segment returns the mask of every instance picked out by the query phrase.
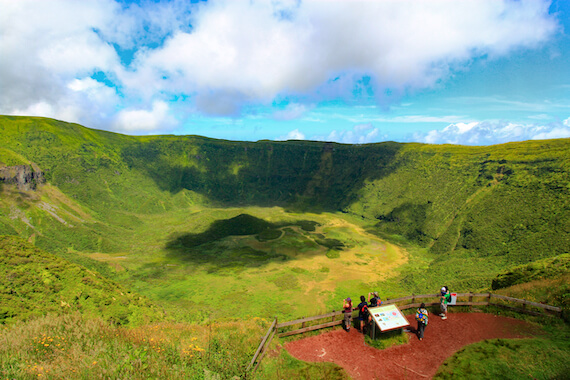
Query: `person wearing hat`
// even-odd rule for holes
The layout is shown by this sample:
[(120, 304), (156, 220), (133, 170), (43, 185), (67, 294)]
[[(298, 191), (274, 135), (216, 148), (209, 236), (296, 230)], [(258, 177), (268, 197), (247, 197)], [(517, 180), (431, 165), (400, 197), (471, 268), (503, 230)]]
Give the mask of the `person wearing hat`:
[(344, 325), (344, 327), (347, 332), (350, 331), (352, 316), (353, 307), (351, 298), (349, 297), (343, 300)]
[[(383, 304), (378, 294), (378, 292), (374, 291), (376, 292), (368, 293), (368, 297), (370, 305), (370, 307), (377, 307)], [(369, 313), (368, 320), (369, 324), (372, 323), (372, 317), (371, 313)], [(372, 295), (373, 297), (370, 296)]]
[[(370, 305), (370, 307), (376, 307), (381, 305), (382, 303), (377, 291), (368, 294), (368, 298)], [(370, 296), (372, 295), (373, 297)]]

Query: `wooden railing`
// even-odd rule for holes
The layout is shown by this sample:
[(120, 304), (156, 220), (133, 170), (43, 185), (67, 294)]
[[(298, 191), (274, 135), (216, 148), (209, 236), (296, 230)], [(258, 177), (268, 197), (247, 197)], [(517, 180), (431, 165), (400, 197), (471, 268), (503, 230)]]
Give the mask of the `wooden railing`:
[[(310, 331), (341, 325), (343, 322), (343, 311), (342, 310), (320, 315), (298, 319), (281, 323), (277, 323), (276, 317), (260, 344), (247, 370), (251, 370), (255, 371), (261, 362), (267, 347), (271, 342), (273, 337), (277, 332), (279, 337), (284, 337), (299, 334)], [(558, 307), (490, 293), (457, 293), (457, 301), (454, 306), (496, 306), (516, 311), (539, 316), (544, 315), (549, 316), (556, 315), (562, 317), (562, 309)], [(427, 306), (438, 306), (440, 294), (432, 294), (416, 295), (412, 294), (411, 296), (402, 297), (393, 299), (387, 299), (383, 301), (383, 305), (396, 304), (400, 310), (404, 310), (419, 307), (423, 302)], [(279, 329), (296, 325), (302, 325), (297, 329), (278, 333)], [(511, 306), (505, 303), (511, 303), (522, 304), (522, 308)], [(312, 325), (306, 326), (312, 322), (322, 320), (326, 320), (326, 322), (319, 323)], [(435, 299), (435, 302), (424, 302), (425, 299)], [(482, 298), (483, 300), (475, 301), (473, 300)], [(499, 302), (492, 302), (493, 298)], [(541, 311), (532, 310), (533, 308)], [(412, 302), (403, 303), (408, 301)]]
[[(553, 313), (561, 316), (562, 308), (534, 302), (526, 300), (489, 293), (457, 293), (457, 302), (454, 306), (496, 306), (514, 310), (525, 313), (536, 315), (553, 315), (538, 312), (531, 309), (532, 308), (540, 309), (548, 313)], [(280, 323), (275, 327), (278, 329), (289, 326), (301, 324), (301, 328), (282, 332), (277, 335), (283, 337), (303, 333), (309, 331), (330, 327), (342, 324), (342, 317), (343, 313), (342, 310), (321, 315)], [(438, 306), (440, 294), (431, 294), (413, 295), (391, 299), (386, 299), (382, 305), (396, 304), (400, 310), (404, 310), (419, 307), (422, 302), (427, 306)], [(513, 307), (508, 305), (503, 302), (493, 302), (494, 299), (522, 304), (522, 308)], [(306, 326), (308, 322), (331, 319), (331, 321), (324, 322), (316, 325)], [(424, 299), (435, 299), (435, 302), (425, 302)], [(473, 300), (481, 298), (485, 300), (479, 301)], [(404, 302), (411, 301), (407, 303)]]
[(251, 361), (246, 370), (246, 373), (250, 371), (250, 369), (254, 372), (260, 364), (263, 357), (266, 351), (266, 349), (269, 345), (276, 331), (277, 321), (276, 317), (274, 320), (260, 344)]

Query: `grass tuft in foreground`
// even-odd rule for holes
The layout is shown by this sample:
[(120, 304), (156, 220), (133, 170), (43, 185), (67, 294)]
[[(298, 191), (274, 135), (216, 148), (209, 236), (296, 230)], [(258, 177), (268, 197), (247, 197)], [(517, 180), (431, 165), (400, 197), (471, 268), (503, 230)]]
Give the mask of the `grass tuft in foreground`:
[(520, 379), (567, 379), (570, 373), (570, 330), (567, 325), (561, 323), (545, 327), (547, 334), (543, 337), (531, 339), (512, 340), (498, 339), (487, 340), (467, 346), (445, 361), (433, 379), (489, 379), (494, 378), (519, 380)]
[(228, 379), (235, 376), (242, 377), (260, 340), (269, 324), (259, 318), (249, 322), (213, 322), (205, 325), (164, 323), (131, 328), (114, 326), (101, 319), (85, 319), (78, 314), (60, 316), (50, 315), (25, 323), (17, 323), (9, 327), (2, 327), (0, 331), (0, 377), (23, 379), (51, 378), (55, 379), (104, 378), (128, 378), (201, 379), (209, 377)]

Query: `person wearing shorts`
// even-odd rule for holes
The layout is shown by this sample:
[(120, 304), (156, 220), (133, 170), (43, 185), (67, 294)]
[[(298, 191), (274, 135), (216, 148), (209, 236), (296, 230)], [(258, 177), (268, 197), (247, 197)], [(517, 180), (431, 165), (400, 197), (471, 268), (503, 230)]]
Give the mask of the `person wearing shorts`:
[(352, 318), (352, 313), (353, 309), (352, 302), (350, 296), (343, 301), (344, 325), (344, 327), (347, 332), (350, 331), (351, 324)]

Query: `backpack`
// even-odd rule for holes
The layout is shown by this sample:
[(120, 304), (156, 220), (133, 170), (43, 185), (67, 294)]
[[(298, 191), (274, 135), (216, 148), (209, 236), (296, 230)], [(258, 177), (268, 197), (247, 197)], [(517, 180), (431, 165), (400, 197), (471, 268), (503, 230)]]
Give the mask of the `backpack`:
[(379, 297), (374, 297), (370, 300), (371, 304), (370, 306), (375, 307), (380, 306), (382, 302)]
[(363, 317), (367, 317), (369, 312), (368, 311), (368, 305), (366, 304), (364, 304), (360, 310), (360, 312)]
[(425, 324), (427, 324), (427, 316), (420, 312), (420, 309), (418, 309), (416, 313), (416, 318), (415, 316), (416, 321), (421, 322)]
[(424, 317), (423, 313), (419, 313), (419, 311), (416, 315), (416, 320), (419, 322), (423, 322)]

